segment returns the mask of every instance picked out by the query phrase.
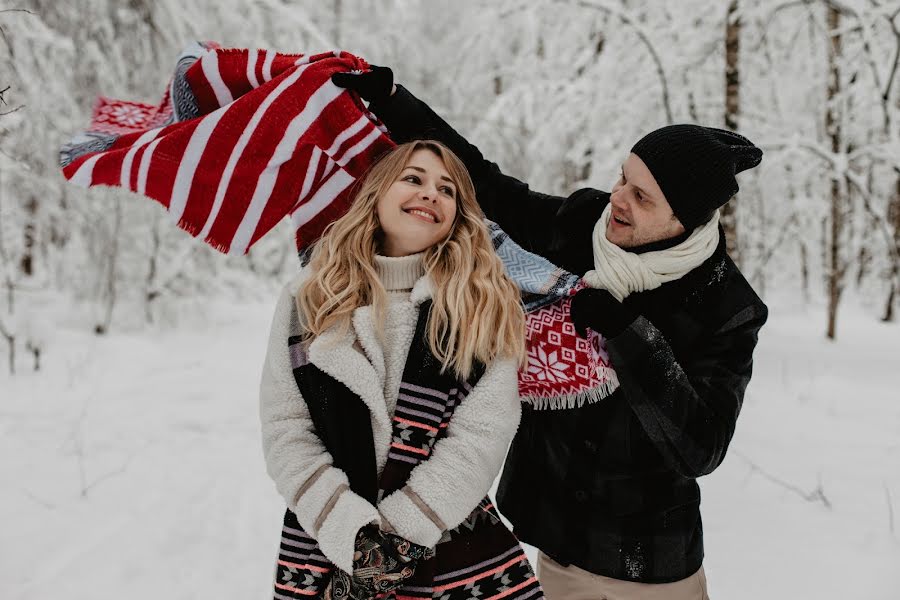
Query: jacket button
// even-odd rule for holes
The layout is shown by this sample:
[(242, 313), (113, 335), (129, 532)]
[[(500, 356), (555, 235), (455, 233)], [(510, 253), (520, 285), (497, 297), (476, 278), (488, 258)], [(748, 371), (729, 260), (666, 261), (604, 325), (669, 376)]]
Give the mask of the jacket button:
[(575, 493), (575, 500), (581, 503), (585, 502), (587, 500), (588, 494), (583, 490), (577, 490)]

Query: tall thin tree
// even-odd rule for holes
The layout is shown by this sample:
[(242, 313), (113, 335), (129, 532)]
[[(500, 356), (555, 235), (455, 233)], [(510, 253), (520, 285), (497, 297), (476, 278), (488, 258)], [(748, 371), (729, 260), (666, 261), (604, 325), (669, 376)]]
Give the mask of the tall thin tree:
[[(741, 25), (738, 0), (731, 0), (727, 10), (725, 24), (725, 107), (724, 121), (726, 129), (737, 131), (740, 108), (740, 93), (739, 58)], [(738, 240), (738, 228), (735, 202), (728, 202), (721, 208), (721, 222), (725, 233), (727, 251), (737, 265), (741, 267), (741, 258)]]
[[(828, 339), (835, 339), (838, 308), (842, 294), (845, 269), (841, 256), (841, 240), (844, 227), (844, 180), (845, 174), (836, 170), (832, 175), (830, 185), (830, 212), (829, 235), (826, 255), (828, 260), (827, 271), (828, 302), (826, 335)], [(827, 26), (829, 38), (828, 49), (828, 73), (826, 99), (825, 132), (830, 141), (831, 153), (836, 156), (842, 152), (842, 141), (841, 118), (839, 106), (841, 89), (840, 70), (842, 35), (839, 28), (841, 24), (840, 13), (836, 7), (830, 5), (827, 9)]]

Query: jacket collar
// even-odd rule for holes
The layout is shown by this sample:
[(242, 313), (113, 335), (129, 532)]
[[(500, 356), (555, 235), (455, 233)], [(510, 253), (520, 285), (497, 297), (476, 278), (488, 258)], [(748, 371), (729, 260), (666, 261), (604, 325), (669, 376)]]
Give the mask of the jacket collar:
[[(376, 448), (388, 448), (391, 429), (391, 423), (384, 396), (384, 383), (385, 379), (383, 350), (377, 337), (371, 305), (355, 309), (352, 319), (352, 326), (342, 333), (337, 327), (332, 327), (313, 339), (308, 348), (309, 361), (322, 371), (344, 385), (362, 400), (369, 410), (373, 421), (373, 432), (376, 442)], [(417, 308), (432, 297), (433, 284), (429, 276), (425, 275), (416, 282), (411, 292), (411, 304)], [(378, 460), (381, 465), (384, 457), (379, 456)]]

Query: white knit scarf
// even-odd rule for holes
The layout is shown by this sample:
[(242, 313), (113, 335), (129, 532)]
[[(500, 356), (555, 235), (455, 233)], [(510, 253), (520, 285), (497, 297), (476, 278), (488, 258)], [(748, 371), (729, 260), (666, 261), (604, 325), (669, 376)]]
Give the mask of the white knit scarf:
[(713, 254), (719, 242), (719, 215), (717, 210), (710, 221), (696, 229), (686, 240), (671, 248), (639, 254), (628, 252), (606, 239), (606, 231), (612, 212), (611, 203), (605, 209), (593, 230), (593, 247), (594, 269), (586, 273), (583, 279), (589, 286), (608, 290), (620, 302), (631, 293), (655, 289), (664, 283), (678, 279), (701, 264)]

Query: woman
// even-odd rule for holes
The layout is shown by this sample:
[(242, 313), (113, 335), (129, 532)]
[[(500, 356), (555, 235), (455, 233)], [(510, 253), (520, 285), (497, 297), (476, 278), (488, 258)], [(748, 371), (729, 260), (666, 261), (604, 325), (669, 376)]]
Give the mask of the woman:
[(276, 309), (261, 387), (261, 422), (268, 471), (287, 504), (275, 586), (275, 597), (371, 597), (380, 590), (406, 598), (541, 597), (540, 588), (519, 543), (501, 523), (487, 495), (521, 416), (516, 391), (516, 368), (524, 353), (524, 318), (518, 293), (494, 252), (470, 179), (460, 160), (438, 142), (420, 141), (398, 146), (381, 159), (364, 178), (349, 212), (328, 227), (297, 280), (286, 287)]

